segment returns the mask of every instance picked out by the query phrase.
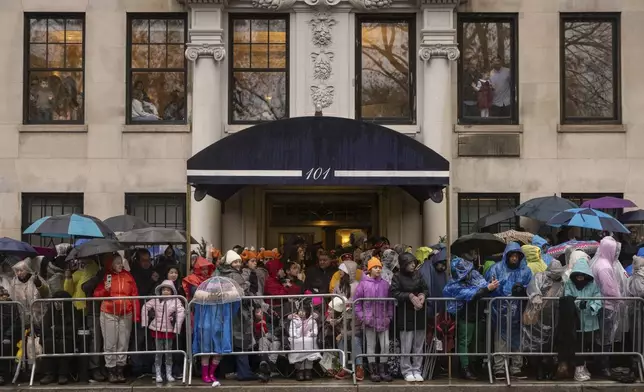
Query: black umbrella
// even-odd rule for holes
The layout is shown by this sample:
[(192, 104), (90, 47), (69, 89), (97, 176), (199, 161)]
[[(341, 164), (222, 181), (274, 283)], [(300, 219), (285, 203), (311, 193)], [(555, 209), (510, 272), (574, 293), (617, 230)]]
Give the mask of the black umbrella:
[(37, 251), (30, 245), (26, 243), (9, 238), (5, 237), (0, 238), (0, 254), (9, 255), (13, 255), (22, 258), (30, 257), (34, 257), (38, 255)]
[[(117, 236), (119, 241), (124, 244), (151, 244), (164, 244), (173, 245), (186, 243), (186, 235), (185, 231), (170, 228), (150, 227), (147, 228), (132, 230), (125, 232)], [(191, 237), (191, 243), (195, 244), (199, 243), (195, 239)]]
[(546, 222), (557, 214), (570, 209), (579, 208), (576, 204), (566, 199), (553, 195), (554, 196), (541, 197), (529, 200), (516, 207), (515, 212), (517, 216), (526, 217), (540, 221)]
[(84, 243), (77, 248), (74, 248), (67, 257), (66, 260), (69, 261), (81, 258), (85, 258), (108, 253), (113, 253), (125, 249), (123, 245), (116, 240), (102, 239), (93, 239)]
[(451, 253), (460, 256), (476, 249), (479, 255), (491, 255), (504, 252), (506, 244), (502, 239), (490, 233), (472, 233), (458, 238), (451, 246)]
[(104, 222), (112, 231), (117, 232), (124, 232), (137, 229), (147, 228), (151, 226), (145, 221), (141, 218), (129, 215), (120, 215), (118, 216), (114, 216), (107, 219)]
[(516, 218), (515, 209), (507, 209), (509, 210), (498, 211), (487, 215), (479, 219), (475, 224), (472, 229), (474, 231), (478, 231), (483, 228), (491, 226), (510, 219)]
[(623, 214), (618, 220), (624, 224), (644, 224), (644, 210), (640, 209), (632, 211), (630, 211)]

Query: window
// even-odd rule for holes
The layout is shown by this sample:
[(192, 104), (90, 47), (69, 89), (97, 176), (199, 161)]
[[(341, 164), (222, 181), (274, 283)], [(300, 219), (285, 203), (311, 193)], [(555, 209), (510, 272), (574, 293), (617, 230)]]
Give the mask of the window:
[(518, 124), (517, 95), (517, 14), (459, 14), (457, 35), (461, 53), (461, 58), (458, 64), (458, 110), (459, 124)]
[(23, 114), (24, 124), (67, 124), (84, 122), (84, 14), (52, 14), (30, 13), (25, 15), (25, 39), (24, 62), (25, 70)]
[(157, 227), (165, 227), (183, 230), (187, 229), (185, 217), (186, 209), (186, 194), (125, 194), (125, 212), (126, 214), (138, 217), (144, 220), (152, 226)]
[(187, 60), (184, 55), (187, 31), (186, 14), (128, 14), (128, 22), (127, 43), (128, 47), (127, 70), (127, 123), (157, 123), (184, 124), (186, 120), (186, 110)]
[(288, 15), (265, 16), (231, 15), (230, 26), (230, 45), (233, 54), (229, 58), (230, 63), (229, 88), (229, 123), (240, 123), (244, 124), (283, 119), (289, 116), (288, 96), (289, 76), (288, 70), (289, 64), (288, 41)]
[(619, 41), (619, 23), (620, 19), (618, 14), (562, 14), (561, 21), (561, 75), (563, 79), (561, 83), (561, 115), (563, 123), (604, 122), (616, 123), (620, 121), (620, 102), (619, 60), (620, 56)]
[[(481, 218), (492, 213), (498, 212), (517, 207), (521, 196), (517, 193), (505, 194), (471, 194), (463, 193), (459, 194), (458, 203), (459, 236), (465, 235), (470, 233), (475, 223)], [(499, 223), (493, 226), (486, 228), (485, 231), (496, 233), (514, 229), (518, 226), (518, 218), (514, 218)]]
[[(84, 199), (83, 194), (73, 193), (57, 194), (35, 193), (22, 193), (22, 231), (26, 230), (35, 221), (46, 216), (54, 216), (73, 213), (82, 214), (83, 212)], [(58, 239), (42, 237), (35, 235), (23, 235), (21, 240), (36, 246), (48, 246), (59, 243), (69, 241), (69, 239)]]
[(416, 53), (414, 15), (399, 15), (388, 17), (368, 15), (370, 16), (358, 16), (357, 22), (356, 41), (356, 118), (368, 121), (374, 121), (382, 123), (403, 124), (413, 123), (415, 119), (415, 73)]

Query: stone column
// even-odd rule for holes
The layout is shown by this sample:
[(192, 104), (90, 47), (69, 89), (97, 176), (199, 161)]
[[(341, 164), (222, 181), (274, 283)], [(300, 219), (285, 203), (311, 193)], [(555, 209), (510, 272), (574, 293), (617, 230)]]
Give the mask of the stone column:
[[(194, 63), (192, 75), (192, 155), (196, 154), (213, 143), (221, 139), (223, 132), (223, 89), (221, 79), (221, 63), (226, 55), (224, 43), (222, 24), (222, 5), (204, 5), (194, 4), (190, 6), (191, 20), (189, 35), (189, 40), (185, 54), (187, 59)], [(221, 248), (222, 243), (221, 220), (221, 205), (219, 201), (207, 195), (202, 201), (197, 202), (192, 197), (190, 218), (192, 236), (199, 241), (203, 238), (208, 243), (212, 243), (216, 248)]]
[[(459, 0), (426, 0), (422, 7), (423, 15), (423, 26), (421, 33), (419, 56), (423, 63), (422, 141), (428, 147), (440, 154), (451, 162), (452, 158), (452, 100), (451, 71), (451, 65), (458, 59), (460, 55), (456, 40), (456, 31), (454, 27), (454, 10)], [(446, 224), (448, 217), (445, 200), (441, 203), (436, 203), (432, 201), (425, 202), (423, 208), (423, 244), (428, 245), (438, 243), (439, 237), (447, 235)]]

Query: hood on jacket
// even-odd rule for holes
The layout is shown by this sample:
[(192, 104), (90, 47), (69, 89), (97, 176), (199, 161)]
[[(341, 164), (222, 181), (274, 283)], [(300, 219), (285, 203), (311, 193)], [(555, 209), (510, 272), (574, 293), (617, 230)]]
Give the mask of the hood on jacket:
[[(584, 252), (580, 250), (572, 250), (569, 254), (569, 256), (568, 261), (566, 265), (568, 269), (572, 270), (578, 261), (582, 259), (586, 259), (587, 262), (589, 262), (589, 255)], [(566, 250), (570, 249), (572, 248), (566, 248), (568, 249)]]
[(270, 277), (278, 280), (278, 276), (279, 272), (282, 268), (281, 262), (279, 260), (275, 259), (265, 265), (266, 268)]
[(594, 281), (594, 276), (589, 265), (589, 258), (584, 252), (578, 251), (584, 254), (583, 255), (579, 255), (572, 269), (571, 280), (577, 275), (581, 274), (591, 278), (591, 282)]
[(12, 266), (14, 273), (19, 270), (25, 270), (28, 274), (32, 274), (34, 273), (33, 262), (31, 258), (25, 258)]
[(489, 270), (489, 269), (493, 267), (496, 263), (494, 260), (486, 260), (483, 266), (483, 272), (484, 276)]
[(399, 260), (400, 266), (400, 272), (406, 275), (410, 275), (414, 273), (414, 271), (410, 272), (407, 271), (407, 266), (413, 263), (414, 264), (418, 264), (418, 262), (416, 258), (413, 254), (409, 253), (404, 253), (400, 256)]
[(200, 273), (201, 268), (206, 267), (208, 268), (208, 275), (211, 275), (215, 268), (214, 264), (213, 264), (205, 258), (201, 257), (198, 257), (193, 266), (193, 273), (199, 275)]
[(555, 281), (559, 281), (562, 280), (563, 275), (565, 271), (565, 267), (562, 266), (560, 261), (556, 259), (553, 259), (553, 260), (546, 270), (545, 272), (547, 276), (551, 279)]
[(158, 295), (162, 295), (162, 289), (165, 288), (170, 288), (172, 292), (173, 295), (177, 295), (177, 291), (174, 284), (171, 280), (164, 280), (160, 285), (155, 288), (155, 294)]
[(609, 261), (611, 265), (613, 261), (617, 259), (618, 253), (617, 254), (618, 245), (617, 241), (611, 236), (605, 236), (601, 241), (594, 258), (598, 260), (599, 259), (605, 259)]
[(224, 259), (224, 264), (226, 265), (230, 265), (235, 261), (241, 261), (242, 257), (236, 252), (232, 250), (228, 250), (230, 251), (227, 251), (225, 256)]
[(644, 246), (639, 248), (636, 254), (636, 256), (640, 257), (644, 257)]
[(383, 265), (383, 268), (386, 268), (392, 271), (396, 268), (399, 267), (399, 256), (398, 254), (395, 250), (391, 249), (386, 249), (382, 254), (381, 261)]
[(345, 260), (342, 264), (346, 269), (348, 271), (345, 271), (349, 277), (350, 281), (350, 283), (352, 283), (356, 281), (357, 269), (357, 263), (351, 260)]
[(525, 256), (528, 266), (532, 271), (534, 273), (542, 272), (546, 271), (547, 267), (541, 256), (541, 250), (539, 247), (531, 245), (523, 245), (521, 248)]
[(633, 256), (633, 275), (637, 275), (644, 276), (644, 257), (637, 256)]
[(433, 249), (429, 247), (420, 247), (418, 248), (417, 248), (414, 254), (414, 255), (420, 264), (424, 263), (427, 260), (431, 257), (433, 253)]
[(516, 268), (522, 268), (527, 266), (525, 255), (521, 248), (520, 244), (516, 242), (509, 242), (506, 246), (501, 260), (504, 266), (508, 267), (508, 255), (511, 253), (519, 253), (521, 258)]
[(460, 282), (466, 279), (468, 275), (474, 268), (473, 264), (470, 261), (457, 257), (450, 262), (451, 268), (451, 276), (454, 281)]

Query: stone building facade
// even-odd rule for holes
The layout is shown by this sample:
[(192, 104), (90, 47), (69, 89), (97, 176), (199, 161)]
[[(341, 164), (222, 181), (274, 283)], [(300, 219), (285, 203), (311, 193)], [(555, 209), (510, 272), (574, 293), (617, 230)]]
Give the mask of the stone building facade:
[[(5, 83), (0, 95), (0, 235), (18, 238), (28, 222), (48, 213), (79, 211), (102, 218), (129, 212), (161, 225), (184, 227), (188, 220), (193, 234), (226, 249), (236, 244), (276, 246), (294, 232), (328, 244), (358, 226), (414, 246), (433, 243), (447, 233), (447, 203), (419, 202), (398, 188), (368, 187), (323, 188), (255, 186), (244, 188), (222, 204), (209, 197), (186, 206), (186, 160), (209, 145), (261, 122), (318, 114), (376, 122), (416, 140), (450, 160), (450, 235), (467, 232), (478, 217), (540, 195), (562, 194), (575, 200), (611, 193), (644, 204), (644, 130), (639, 65), (644, 59), (644, 2), (637, 0), (228, 0), (4, 0), (0, 6), (0, 70)], [(315, 204), (331, 210), (333, 232), (327, 232)], [(337, 218), (342, 210), (356, 211), (367, 204), (360, 218)]]

